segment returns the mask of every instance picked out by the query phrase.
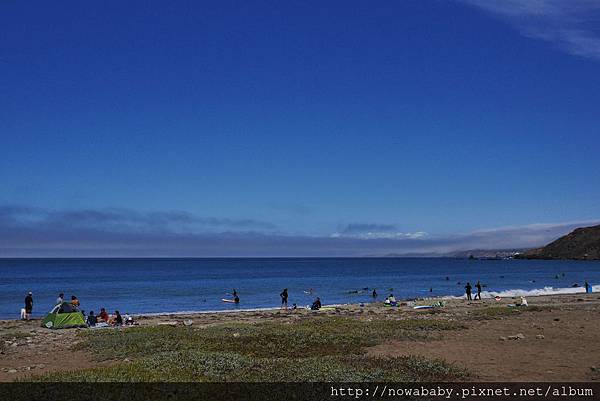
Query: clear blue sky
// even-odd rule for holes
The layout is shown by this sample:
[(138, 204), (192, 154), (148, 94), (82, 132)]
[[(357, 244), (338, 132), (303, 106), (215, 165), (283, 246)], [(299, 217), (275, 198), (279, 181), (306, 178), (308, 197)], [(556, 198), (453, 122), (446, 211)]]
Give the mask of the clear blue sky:
[[(534, 2), (511, 0), (507, 2), (447, 1), (360, 2), (347, 0), (282, 2), (114, 1), (89, 3), (4, 1), (0, 6), (0, 201), (5, 237), (35, 220), (49, 227), (59, 214), (74, 216), (68, 227), (121, 232), (159, 226), (175, 233), (259, 233), (282, 237), (387, 237), (422, 232), (429, 238), (463, 235), (482, 229), (548, 223), (588, 222), (600, 219), (600, 9), (581, 1), (579, 9), (556, 0)], [(77, 213), (116, 210), (121, 214), (111, 220), (77, 221)], [(176, 211), (198, 220), (180, 227), (172, 218)], [(3, 254), (20, 254), (14, 249), (35, 249), (14, 243)]]

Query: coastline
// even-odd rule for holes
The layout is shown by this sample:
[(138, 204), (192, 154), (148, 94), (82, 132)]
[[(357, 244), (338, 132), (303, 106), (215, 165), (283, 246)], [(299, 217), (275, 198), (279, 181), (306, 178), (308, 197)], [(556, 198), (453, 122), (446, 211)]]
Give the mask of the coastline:
[[(83, 351), (76, 346), (85, 333), (101, 334), (124, 333), (167, 326), (171, 330), (185, 330), (184, 320), (192, 320), (192, 330), (233, 325), (255, 327), (264, 323), (277, 327), (315, 322), (321, 319), (347, 319), (368, 324), (385, 321), (429, 321), (433, 323), (463, 325), (465, 330), (446, 332), (418, 332), (414, 339), (389, 340), (366, 349), (366, 354), (375, 357), (425, 356), (443, 360), (465, 367), (489, 364), (495, 371), (477, 371), (477, 380), (568, 380), (572, 381), (591, 380), (599, 361), (593, 359), (600, 354), (600, 346), (594, 337), (600, 328), (600, 293), (587, 294), (560, 294), (528, 297), (529, 307), (512, 308), (507, 305), (517, 303), (520, 297), (474, 301), (459, 299), (446, 299), (443, 307), (420, 310), (405, 305), (397, 308), (384, 307), (382, 303), (338, 305), (327, 310), (313, 311), (302, 309), (291, 310), (271, 309), (141, 315), (136, 318), (138, 326), (95, 330), (81, 329), (50, 330), (40, 327), (40, 319), (27, 322), (15, 320), (0, 320), (0, 334), (3, 357), (0, 361), (0, 381), (33, 378), (37, 375), (109, 366), (124, 362), (119, 360), (96, 361), (91, 353)], [(419, 300), (416, 305), (427, 305), (435, 302), (438, 298)], [(525, 337), (521, 340), (506, 340), (520, 333)], [(53, 356), (57, 352), (62, 352), (64, 357), (57, 360)]]
[[(561, 295), (586, 295), (585, 288), (581, 287), (553, 287), (547, 286), (543, 288), (529, 289), (513, 289), (494, 291), (482, 291), (481, 295), (483, 299), (493, 299), (497, 296), (504, 298), (529, 297), (547, 297)], [(248, 307), (232, 306), (227, 309), (193, 310), (152, 312), (132, 313), (130, 315), (137, 318), (168, 316), (188, 316), (208, 314), (228, 314), (276, 311), (282, 309), (278, 306), (266, 307)], [(458, 296), (450, 295), (436, 295), (428, 297), (408, 298), (397, 298), (401, 302), (425, 302), (429, 301), (434, 302), (442, 300), (444, 301), (455, 300), (466, 300), (465, 295)], [(375, 300), (371, 299), (366, 302), (339, 303), (327, 304), (323, 304), (324, 307), (340, 307), (357, 306), (361, 304), (368, 305), (376, 303), (381, 303), (382, 299)], [(600, 293), (600, 285), (592, 285), (592, 294), (596, 293)], [(15, 320), (10, 318), (1, 318), (0, 322)], [(307, 306), (298, 306), (297, 310), (302, 310), (307, 309)], [(43, 317), (36, 316), (33, 320), (42, 320)]]

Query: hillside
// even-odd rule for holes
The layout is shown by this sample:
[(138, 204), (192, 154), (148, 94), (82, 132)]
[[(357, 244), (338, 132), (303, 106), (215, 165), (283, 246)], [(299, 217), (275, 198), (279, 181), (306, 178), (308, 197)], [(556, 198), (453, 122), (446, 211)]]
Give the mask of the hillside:
[(587, 260), (600, 260), (600, 225), (595, 226), (579, 228), (547, 245), (541, 248), (532, 249), (518, 256), (518, 258), (529, 259), (564, 259)]

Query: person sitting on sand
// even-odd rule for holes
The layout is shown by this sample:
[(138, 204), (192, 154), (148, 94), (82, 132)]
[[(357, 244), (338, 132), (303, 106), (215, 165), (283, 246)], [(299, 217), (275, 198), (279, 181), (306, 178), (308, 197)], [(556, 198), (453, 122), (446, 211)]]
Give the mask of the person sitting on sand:
[(281, 308), (283, 309), (287, 309), (288, 307), (288, 291), (286, 287), (280, 294), (281, 300)]
[(94, 327), (98, 323), (97, 316), (94, 315), (94, 311), (90, 311), (86, 321), (88, 327)]
[(123, 319), (118, 310), (116, 310), (112, 319), (110, 324), (114, 326), (122, 326), (123, 324)]
[(97, 316), (99, 321), (106, 322), (107, 324), (109, 320), (109, 316), (105, 309), (106, 308), (101, 308), (101, 310), (98, 316)]
[(319, 297), (317, 297), (315, 301), (313, 303), (311, 307), (311, 310), (319, 310), (322, 306), (321, 301)]
[(73, 295), (71, 298), (71, 304), (72, 308), (76, 311), (79, 310), (80, 302), (77, 297)]
[(60, 293), (57, 298), (55, 302), (55, 305), (61, 305), (64, 301), (64, 293)]
[(125, 325), (134, 325), (135, 323), (133, 318), (130, 314), (126, 312), (123, 317), (124, 326)]
[(391, 294), (385, 299), (384, 304), (394, 306), (398, 303), (397, 302), (393, 294)]

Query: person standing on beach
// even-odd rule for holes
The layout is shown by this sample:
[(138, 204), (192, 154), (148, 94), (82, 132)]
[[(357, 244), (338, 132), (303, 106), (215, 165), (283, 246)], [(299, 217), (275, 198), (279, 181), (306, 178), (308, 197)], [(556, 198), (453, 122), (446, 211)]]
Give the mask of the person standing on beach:
[(465, 287), (466, 292), (467, 300), (472, 300), (472, 296), (471, 293), (472, 287), (470, 283), (471, 282), (467, 282), (467, 283)]
[(584, 286), (585, 286), (585, 291), (586, 293), (590, 293), (591, 292), (590, 290), (590, 286), (588, 282), (587, 281), (586, 279)]
[(287, 288), (280, 293), (281, 301), (281, 308), (283, 309), (287, 309), (288, 305), (288, 292)]
[(377, 295), (376, 289), (373, 289), (372, 296), (373, 298), (377, 298), (378, 294)]
[(477, 296), (476, 294), (475, 299), (477, 299), (481, 300), (481, 285), (479, 279), (476, 285), (477, 291)]
[(25, 320), (29, 320), (30, 316), (32, 312), (33, 304), (32, 292), (29, 292), (25, 299), (24, 304), (25, 302)]

